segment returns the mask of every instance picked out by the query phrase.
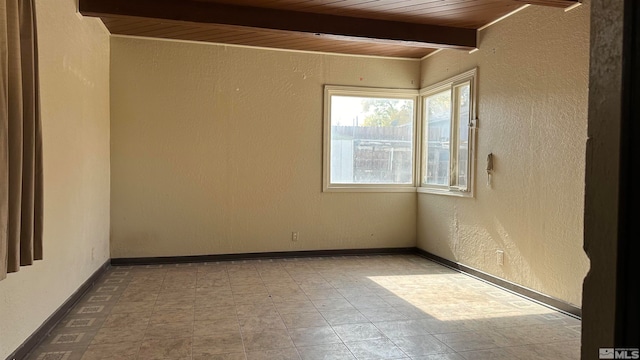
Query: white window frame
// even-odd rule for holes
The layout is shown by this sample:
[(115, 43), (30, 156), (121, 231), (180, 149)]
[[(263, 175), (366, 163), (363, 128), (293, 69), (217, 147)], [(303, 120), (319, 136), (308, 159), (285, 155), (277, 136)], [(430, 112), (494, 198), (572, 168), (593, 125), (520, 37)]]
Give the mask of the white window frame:
[[(423, 149), (420, 152), (420, 174), (417, 191), (421, 193), (437, 194), (464, 197), (474, 197), (476, 160), (477, 114), (476, 110), (477, 98), (477, 67), (468, 71), (427, 87), (420, 90), (420, 105), (422, 114), (421, 121), (421, 139), (420, 144)], [(447, 90), (451, 90), (452, 98), (450, 136), (450, 150), (449, 185), (424, 184), (422, 181), (426, 170), (427, 162), (425, 155), (426, 148), (424, 147), (424, 143), (428, 138), (426, 122), (425, 98)], [(458, 110), (456, 104), (458, 99), (454, 100), (454, 87), (467, 82), (470, 84), (470, 93), (469, 99), (470, 103), (468, 127), (469, 126), (467, 177), (467, 189), (460, 189), (457, 185), (456, 173), (458, 157), (458, 138), (457, 134), (458, 126), (455, 117)]]
[[(419, 116), (421, 106), (419, 103), (419, 90), (405, 89), (377, 88), (355, 87), (347, 86), (325, 85), (324, 90), (323, 147), (323, 192), (415, 192), (419, 182), (420, 140), (420, 133), (421, 135)], [(331, 100), (332, 96), (374, 97), (383, 98), (392, 98), (412, 100), (414, 103), (413, 123), (412, 172), (412, 183), (408, 184), (361, 184), (331, 183)]]

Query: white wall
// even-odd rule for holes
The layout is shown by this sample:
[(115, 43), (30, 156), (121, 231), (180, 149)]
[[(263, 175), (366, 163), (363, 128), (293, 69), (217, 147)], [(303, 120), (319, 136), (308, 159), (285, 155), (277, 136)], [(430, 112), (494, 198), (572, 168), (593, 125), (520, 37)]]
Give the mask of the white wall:
[(109, 195), (110, 191), (109, 136), (109, 34), (97, 19), (82, 19), (76, 12), (76, 2), (72, 0), (39, 0), (36, 7), (38, 16), (44, 171), (44, 259), (9, 276), (0, 283), (0, 359), (4, 359), (15, 350), (94, 272), (109, 258)]
[[(476, 197), (472, 199), (422, 194), (418, 195), (418, 246), (430, 252), (579, 306), (581, 302), (582, 281), (588, 269), (588, 260), (583, 250), (583, 215), (588, 86), (589, 40), (589, 3), (569, 12), (554, 8), (531, 6), (480, 32), (480, 50), (472, 54), (451, 50), (445, 50), (423, 60), (421, 86), (426, 86), (478, 66), (478, 150)], [(485, 158), (491, 151), (494, 155), (495, 170), (491, 189), (486, 185)], [(495, 254), (498, 249), (505, 251), (505, 266), (498, 266)]]
[[(340, 56), (255, 49), (207, 44), (121, 37), (111, 37), (111, 71), (112, 257), (172, 256), (301, 250), (404, 247), (415, 246), (416, 237), (416, 193), (322, 193), (322, 158), (323, 84), (408, 88), (418, 88), (420, 73), (420, 61)], [(291, 231), (299, 231), (299, 241), (291, 242)]]

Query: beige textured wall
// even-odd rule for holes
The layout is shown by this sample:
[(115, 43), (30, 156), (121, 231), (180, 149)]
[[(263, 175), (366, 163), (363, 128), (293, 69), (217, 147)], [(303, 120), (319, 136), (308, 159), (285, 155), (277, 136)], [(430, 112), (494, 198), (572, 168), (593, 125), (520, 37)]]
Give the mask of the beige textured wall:
[[(416, 239), (416, 193), (322, 193), (322, 117), (324, 84), (418, 88), (421, 62), (276, 51), (194, 43), (120, 37), (111, 37), (111, 104), (112, 224), (111, 249), (113, 258), (355, 248), (414, 247)], [(291, 231), (299, 231), (299, 241), (291, 242)]]
[[(588, 88), (589, 42), (589, 5), (584, 5), (567, 13), (560, 9), (531, 6), (480, 32), (480, 50), (474, 53), (446, 50), (424, 60), (422, 68), (422, 87), (478, 66), (478, 167), (475, 199), (418, 194), (418, 246), (430, 252), (580, 306), (583, 279), (589, 267), (588, 260), (583, 250), (583, 211)], [(491, 151), (494, 155), (493, 188), (486, 187), (485, 159)], [(505, 251), (505, 266), (498, 266), (495, 253), (498, 248)]]
[(40, 48), (41, 92), (44, 164), (44, 260), (22, 269), (0, 282), (0, 359), (4, 359), (41, 325), (109, 256), (109, 77), (109, 35), (101, 23), (94, 19), (81, 19), (76, 13), (76, 0), (38, 0), (37, 4)]

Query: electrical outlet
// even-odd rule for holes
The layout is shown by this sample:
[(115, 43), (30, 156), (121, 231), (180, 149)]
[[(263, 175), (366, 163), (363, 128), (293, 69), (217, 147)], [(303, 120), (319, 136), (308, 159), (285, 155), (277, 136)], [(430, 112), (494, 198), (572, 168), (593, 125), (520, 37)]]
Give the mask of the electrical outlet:
[(497, 250), (496, 253), (496, 257), (497, 265), (503, 266), (504, 264), (504, 252), (501, 250)]
[(291, 241), (295, 242), (298, 241), (298, 232), (292, 232), (292, 234)]

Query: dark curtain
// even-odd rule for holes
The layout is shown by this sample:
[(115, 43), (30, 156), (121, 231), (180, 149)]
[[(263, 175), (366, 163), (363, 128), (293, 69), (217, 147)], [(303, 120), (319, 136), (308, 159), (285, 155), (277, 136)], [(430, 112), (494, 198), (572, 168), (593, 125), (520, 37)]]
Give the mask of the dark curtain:
[(2, 0), (0, 4), (0, 72), (1, 76), (0, 91), (0, 280), (5, 278), (7, 273), (16, 272), (22, 266), (31, 265), (33, 261), (42, 259), (43, 254), (42, 247), (42, 157), (40, 112), (39, 108), (35, 0)]

